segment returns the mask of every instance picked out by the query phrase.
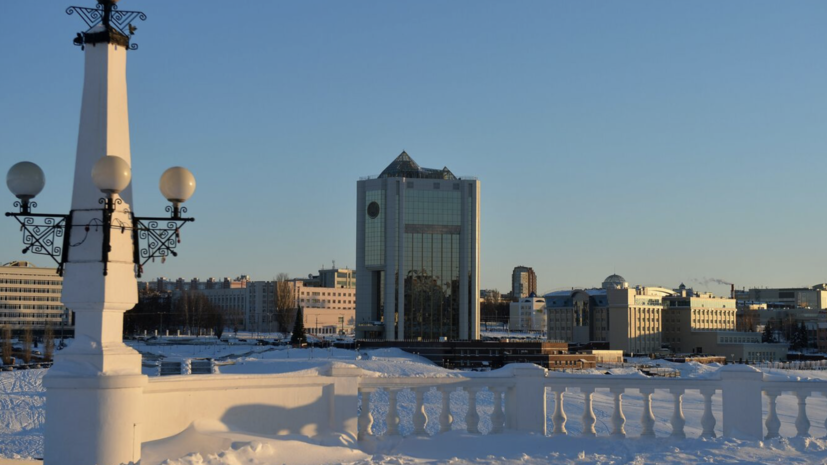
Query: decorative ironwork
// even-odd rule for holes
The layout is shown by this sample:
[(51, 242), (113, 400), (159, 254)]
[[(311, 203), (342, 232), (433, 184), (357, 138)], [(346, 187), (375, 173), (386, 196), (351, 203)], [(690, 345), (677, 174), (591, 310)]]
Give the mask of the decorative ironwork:
[[(86, 44), (111, 43), (127, 47), (131, 50), (138, 50), (138, 44), (130, 43), (130, 39), (137, 29), (132, 23), (137, 20), (145, 21), (148, 17), (145, 13), (138, 11), (119, 10), (116, 4), (109, 0), (100, 0), (95, 8), (71, 6), (66, 9), (68, 16), (77, 13), (89, 28), (83, 33), (78, 33), (72, 43), (83, 48)], [(100, 24), (104, 26), (103, 30), (95, 32), (91, 31)]]
[(166, 207), (166, 211), (172, 214), (168, 217), (137, 217), (130, 211), (124, 210), (131, 218), (131, 225), (112, 216), (117, 206), (124, 204), (121, 198), (100, 198), (99, 203), (104, 207), (100, 209), (102, 218), (92, 218), (87, 225), (76, 225), (85, 229), (82, 238), (76, 243), (71, 242), (72, 221), (74, 210), (67, 215), (34, 213), (30, 210), (37, 207), (36, 202), (24, 201), (16, 201), (14, 205), (20, 212), (7, 212), (5, 216), (16, 218), (23, 233), (24, 254), (30, 252), (51, 257), (57, 265), (57, 274), (63, 275), (64, 264), (68, 262), (68, 252), (70, 248), (79, 246), (85, 242), (92, 227), (97, 232), (100, 227), (103, 234), (101, 246), (101, 259), (104, 275), (108, 275), (108, 267), (112, 230), (119, 230), (121, 234), (131, 231), (133, 244), (133, 260), (136, 267), (136, 275), (140, 278), (143, 272), (143, 266), (151, 260), (159, 258), (164, 262), (168, 256), (177, 256), (176, 248), (181, 241), (180, 229), (188, 222), (192, 222), (195, 218), (184, 218), (179, 215), (187, 212), (187, 208), (174, 205)]
[(193, 222), (194, 218), (182, 218), (177, 213), (186, 213), (186, 208), (174, 208), (169, 206), (165, 209), (169, 212), (174, 212), (170, 218), (146, 217), (137, 217), (133, 216), (133, 220), (134, 262), (137, 268), (137, 277), (142, 277), (143, 265), (158, 258), (163, 262), (170, 256), (177, 256), (176, 248), (181, 241), (180, 229), (188, 222)]
[(68, 231), (71, 227), (71, 220), (68, 215), (31, 213), (31, 208), (37, 208), (36, 202), (14, 202), (15, 206), (20, 208), (20, 212), (16, 213), (7, 212), (5, 216), (14, 218), (20, 225), (20, 229), (23, 234), (23, 243), (26, 247), (22, 250), (22, 254), (30, 253), (49, 256), (57, 263), (57, 273), (62, 276), (64, 263), (66, 258), (69, 244), (68, 239)]

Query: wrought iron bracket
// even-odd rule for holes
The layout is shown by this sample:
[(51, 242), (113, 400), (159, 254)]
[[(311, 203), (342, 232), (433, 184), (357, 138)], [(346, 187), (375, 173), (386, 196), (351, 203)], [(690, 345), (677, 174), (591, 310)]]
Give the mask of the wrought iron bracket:
[[(187, 211), (186, 207), (171, 206), (165, 207), (170, 217), (137, 217), (131, 212), (126, 212), (130, 215), (132, 226), (128, 225), (113, 217), (117, 205), (123, 204), (120, 198), (100, 198), (99, 203), (104, 207), (100, 209), (102, 215), (101, 219), (94, 219), (84, 226), (87, 236), (91, 228), (101, 228), (103, 235), (101, 249), (101, 259), (104, 275), (108, 274), (109, 255), (111, 251), (111, 234), (113, 229), (118, 229), (123, 235), (128, 230), (132, 233), (133, 254), (136, 276), (140, 278), (143, 272), (143, 266), (149, 261), (159, 258), (164, 262), (168, 256), (177, 256), (176, 248), (181, 241), (180, 229), (185, 224), (196, 219), (182, 217)], [(5, 216), (14, 218), (20, 225), (25, 247), (21, 252), (49, 256), (57, 265), (57, 274), (63, 276), (64, 264), (68, 262), (68, 252), (70, 247), (78, 246), (87, 240), (85, 235), (77, 244), (70, 243), (74, 210), (67, 215), (33, 213), (30, 209), (38, 207), (35, 202), (24, 202), (16, 201), (13, 206), (18, 207), (19, 212), (6, 212)]]
[[(86, 31), (77, 35), (73, 41), (74, 45), (79, 46), (84, 49), (86, 44), (111, 43), (126, 47), (131, 50), (138, 50), (138, 45), (129, 41), (131, 37), (137, 29), (132, 23), (137, 20), (145, 21), (147, 17), (145, 13), (138, 11), (119, 10), (116, 4), (111, 0), (100, 0), (95, 8), (71, 6), (65, 10), (68, 15), (78, 14), (88, 27)], [(103, 30), (93, 32), (92, 29), (99, 25), (103, 23)]]
[(140, 278), (143, 272), (143, 265), (158, 258), (164, 262), (168, 256), (177, 256), (176, 248), (181, 241), (180, 229), (187, 223), (196, 220), (179, 216), (187, 212), (187, 207), (167, 206), (166, 211), (171, 213), (171, 217), (142, 217), (132, 216), (133, 228), (133, 257), (136, 268), (136, 275)]
[(14, 218), (20, 225), (20, 229), (23, 234), (23, 242), (26, 247), (22, 250), (22, 254), (30, 253), (49, 256), (57, 265), (57, 273), (62, 277), (64, 264), (68, 255), (69, 239), (69, 232), (71, 228), (71, 215), (31, 213), (31, 208), (37, 208), (36, 202), (22, 202), (18, 201), (13, 204), (21, 210), (17, 213), (7, 212), (5, 216)]

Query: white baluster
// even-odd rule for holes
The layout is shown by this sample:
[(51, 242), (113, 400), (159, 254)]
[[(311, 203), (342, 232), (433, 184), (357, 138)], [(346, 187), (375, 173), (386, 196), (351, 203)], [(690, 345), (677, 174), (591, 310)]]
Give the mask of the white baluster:
[(399, 434), (398, 426), (400, 421), (397, 406), (397, 394), (400, 389), (390, 388), (385, 388), (388, 395), (388, 409), (386, 417), (387, 429), (386, 434), (390, 436)]
[(373, 423), (373, 417), (371, 411), (371, 405), (370, 401), (372, 390), (364, 389), (360, 389), (362, 402), (361, 413), (358, 419), (358, 440), (364, 440), (369, 436), (373, 435), (372, 427)]
[(447, 432), (451, 431), (452, 427), (453, 418), (450, 412), (450, 393), (455, 389), (453, 388), (440, 386), (438, 389), (442, 395), (442, 408), (439, 419), (440, 425), (440, 432)]
[(595, 425), (596, 421), (596, 417), (593, 410), (593, 398), (594, 388), (590, 387), (588, 388), (580, 388), (581, 393), (583, 394), (584, 402), (584, 412), (582, 418), (583, 427), (582, 432), (582, 436), (587, 437), (592, 437), (596, 436)]
[(655, 419), (651, 407), (651, 397), (654, 392), (654, 388), (640, 388), (639, 390), (642, 396), (643, 402), (643, 410), (641, 418), (642, 431), (640, 437), (652, 438), (656, 437), (654, 430)]
[(562, 435), (566, 435), (567, 433), (565, 426), (567, 419), (564, 409), (564, 394), (567, 388), (563, 387), (556, 387), (552, 388), (555, 395), (555, 409), (552, 417), (553, 427), (552, 436)]
[(700, 390), (701, 393), (704, 399), (704, 411), (701, 420), (701, 424), (703, 428), (701, 435), (701, 437), (710, 438), (715, 438), (716, 436), (715, 429), (716, 421), (712, 411), (712, 398), (715, 392), (715, 388), (705, 388)]
[(614, 410), (611, 419), (613, 429), (610, 435), (614, 438), (625, 438), (626, 434), (625, 429), (625, 425), (626, 419), (622, 410), (622, 396), (626, 388), (618, 387), (614, 387), (609, 389), (614, 397)]
[(475, 387), (465, 387), (465, 390), (468, 394), (468, 410), (465, 418), (466, 422), (467, 432), (473, 434), (480, 434), (479, 427), (479, 422), (480, 418), (476, 406), (476, 396), (479, 388)]
[(424, 394), (430, 388), (418, 387), (415, 391), (416, 404), (413, 416), (414, 432), (415, 435), (424, 436), (428, 435), (426, 428), (428, 418), (424, 406)]
[(503, 389), (498, 387), (489, 388), (493, 395), (493, 411), (491, 416), (492, 428), (491, 433), (498, 434), (503, 432), (503, 426), (505, 419), (505, 415), (502, 406)]
[(674, 404), (673, 414), (670, 420), (672, 428), (672, 432), (670, 436), (674, 438), (682, 439), (686, 437), (684, 430), (685, 422), (685, 418), (682, 409), (682, 396), (684, 393), (684, 388), (673, 388), (669, 390), (673, 396), (673, 406)]
[(767, 431), (766, 439), (770, 439), (778, 437), (781, 424), (777, 414), (777, 398), (780, 394), (780, 391), (768, 390), (764, 392), (768, 399), (768, 415), (765, 424)]
[(795, 423), (797, 433), (796, 437), (804, 437), (809, 436), (810, 422), (807, 416), (806, 409), (806, 399), (810, 393), (809, 391), (799, 390), (795, 392), (798, 402), (798, 414)]

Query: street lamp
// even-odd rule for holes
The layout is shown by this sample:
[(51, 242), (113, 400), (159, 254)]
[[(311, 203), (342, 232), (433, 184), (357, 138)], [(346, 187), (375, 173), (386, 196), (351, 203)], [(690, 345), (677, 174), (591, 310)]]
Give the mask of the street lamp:
[[(25, 161), (13, 165), (7, 174), (6, 181), (8, 188), (18, 199), (13, 205), (19, 208), (19, 212), (7, 212), (5, 216), (15, 218), (21, 226), (25, 248), (21, 252), (50, 256), (57, 264), (57, 273), (62, 276), (64, 265), (67, 261), (69, 248), (82, 245), (92, 228), (97, 232), (99, 227), (104, 235), (100, 261), (104, 264), (103, 273), (107, 274), (108, 257), (111, 250), (110, 237), (112, 230), (118, 230), (123, 234), (130, 230), (133, 243), (133, 260), (137, 277), (141, 277), (144, 264), (156, 258), (166, 259), (168, 255), (177, 256), (175, 249), (180, 241), (180, 227), (195, 219), (181, 217), (188, 210), (180, 205), (190, 198), (196, 187), (195, 179), (191, 172), (181, 167), (172, 167), (162, 174), (159, 187), (162, 193), (172, 205), (165, 207), (170, 217), (137, 217), (130, 210), (131, 225), (113, 218), (116, 205), (123, 204), (118, 194), (131, 183), (131, 168), (125, 160), (116, 156), (103, 156), (94, 165), (91, 172), (92, 183), (105, 195), (97, 202), (103, 206), (101, 219), (94, 218), (84, 225), (72, 225), (73, 210), (68, 214), (53, 214), (35, 213), (31, 211), (38, 206), (33, 200), (42, 190), (45, 185), (45, 176), (42, 169), (34, 163)], [(77, 243), (72, 243), (75, 228), (83, 228), (82, 236)]]

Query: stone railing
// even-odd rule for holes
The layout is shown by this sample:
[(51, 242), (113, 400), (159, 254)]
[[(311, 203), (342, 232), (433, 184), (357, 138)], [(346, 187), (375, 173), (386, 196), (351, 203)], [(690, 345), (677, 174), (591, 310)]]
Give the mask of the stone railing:
[[(265, 434), (302, 434), (314, 437), (340, 433), (359, 441), (371, 441), (383, 436), (432, 435), (459, 429), (472, 434), (496, 434), (507, 431), (559, 436), (569, 434), (567, 405), (583, 412), (570, 422), (576, 424), (572, 432), (583, 437), (602, 436), (621, 439), (627, 437), (627, 428), (635, 430), (633, 436), (685, 438), (689, 429), (692, 436), (715, 437), (719, 430), (724, 436), (757, 439), (778, 437), (781, 429), (777, 399), (784, 394), (794, 395), (797, 401), (795, 428), (798, 436), (809, 436), (810, 422), (807, 413), (807, 398), (816, 394), (827, 397), (827, 382), (776, 380), (751, 367), (740, 365), (722, 367), (713, 378), (658, 378), (550, 373), (534, 365), (523, 364), (484, 374), (471, 373), (452, 377), (378, 377), (349, 364), (333, 363), (326, 373), (316, 374), (171, 376), (151, 379), (144, 396), (146, 410), (144, 441), (167, 437), (197, 420), (219, 420), (241, 430)], [(624, 408), (624, 395), (633, 395), (635, 418), (628, 421)], [(684, 395), (695, 395), (692, 405), (691, 425), (684, 414)], [(668, 430), (657, 420), (652, 408), (657, 394), (659, 418), (668, 417)], [(600, 394), (602, 419), (596, 415), (592, 400)], [(766, 417), (762, 413), (766, 399)]]

